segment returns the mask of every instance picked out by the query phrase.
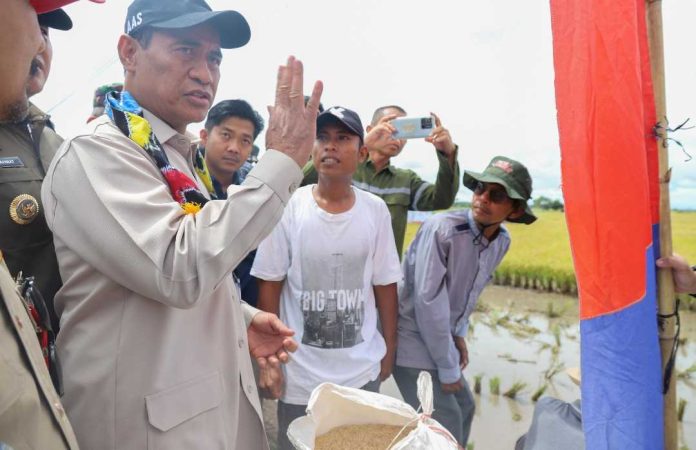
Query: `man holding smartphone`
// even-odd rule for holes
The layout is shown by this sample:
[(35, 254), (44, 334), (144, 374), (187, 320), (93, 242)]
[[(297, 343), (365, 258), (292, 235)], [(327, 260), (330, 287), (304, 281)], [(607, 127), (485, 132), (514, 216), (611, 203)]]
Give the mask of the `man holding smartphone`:
[[(398, 253), (402, 253), (409, 210), (418, 211), (427, 211), (450, 208), (454, 202), (459, 186), (459, 166), (457, 160), (458, 146), (454, 143), (448, 130), (444, 128), (438, 116), (434, 114), (435, 128), (425, 140), (434, 146), (439, 163), (439, 168), (435, 184), (424, 181), (413, 170), (397, 168), (391, 164), (391, 159), (399, 155), (406, 144), (406, 139), (396, 139), (393, 135), (397, 131), (392, 123), (394, 119), (408, 115), (404, 109), (396, 105), (378, 107), (374, 112), (371, 123), (366, 128), (367, 132), (364, 145), (368, 148), (368, 159), (360, 164), (353, 177), (353, 185), (376, 195), (386, 201), (391, 217), (393, 230)], [(309, 164), (304, 167), (305, 177), (302, 184), (316, 183), (317, 176), (313, 166)]]

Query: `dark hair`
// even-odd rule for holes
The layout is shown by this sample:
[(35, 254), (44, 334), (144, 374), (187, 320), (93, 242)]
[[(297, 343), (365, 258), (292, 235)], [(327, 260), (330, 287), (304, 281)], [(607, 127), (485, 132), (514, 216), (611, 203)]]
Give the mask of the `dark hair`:
[(407, 112), (403, 108), (397, 105), (386, 105), (388, 106), (383, 106), (376, 109), (373, 115), (371, 123), (372, 126), (376, 125), (382, 117), (386, 116), (385, 111), (388, 109), (395, 109), (399, 111), (406, 116)]
[(244, 100), (237, 99), (235, 100), (225, 100), (220, 102), (210, 109), (205, 125), (206, 131), (211, 131), (213, 127), (218, 125), (223, 121), (230, 117), (236, 117), (250, 121), (254, 127), (254, 140), (259, 135), (264, 128), (264, 119), (253, 109), (249, 103)]
[(139, 43), (139, 44), (143, 49), (147, 49), (151, 43), (154, 33), (154, 28), (147, 26), (134, 31), (130, 36)]

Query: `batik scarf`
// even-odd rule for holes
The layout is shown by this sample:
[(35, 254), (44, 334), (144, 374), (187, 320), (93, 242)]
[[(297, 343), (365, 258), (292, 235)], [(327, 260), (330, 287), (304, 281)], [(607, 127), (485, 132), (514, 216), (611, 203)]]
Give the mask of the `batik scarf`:
[(105, 111), (120, 131), (144, 150), (151, 157), (163, 176), (168, 185), (173, 197), (187, 214), (194, 214), (200, 210), (208, 200), (198, 188), (196, 182), (179, 170), (172, 166), (161, 144), (155, 135), (150, 124), (143, 116), (143, 110), (129, 92), (125, 91), (121, 92), (113, 91), (106, 95)]
[(199, 145), (194, 153), (194, 169), (208, 191), (212, 199), (218, 199), (218, 197), (212, 177), (205, 161), (204, 149), (201, 147)]

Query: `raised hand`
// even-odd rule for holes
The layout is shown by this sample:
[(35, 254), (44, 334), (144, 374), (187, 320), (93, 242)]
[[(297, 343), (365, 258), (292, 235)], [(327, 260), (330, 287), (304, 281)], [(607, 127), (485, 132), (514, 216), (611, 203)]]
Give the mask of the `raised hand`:
[(265, 140), (267, 149), (273, 149), (284, 153), (293, 159), (301, 168), (308, 160), (316, 135), (316, 120), (323, 86), (320, 81), (316, 81), (311, 96), (305, 107), (303, 89), (303, 64), (290, 55), (286, 65), (279, 67), (277, 80), (275, 105), (268, 108), (270, 116)]
[(399, 116), (395, 114), (390, 114), (382, 117), (374, 127), (372, 127), (365, 137), (365, 145), (369, 148), (383, 148), (395, 141), (393, 135), (396, 131), (396, 129), (390, 122)]
[(456, 146), (453, 142), (449, 131), (443, 127), (440, 119), (436, 114), (431, 112), (431, 115), (435, 120), (436, 127), (426, 139), (424, 140), (434, 145), (437, 150), (449, 156), (453, 155), (456, 150)]

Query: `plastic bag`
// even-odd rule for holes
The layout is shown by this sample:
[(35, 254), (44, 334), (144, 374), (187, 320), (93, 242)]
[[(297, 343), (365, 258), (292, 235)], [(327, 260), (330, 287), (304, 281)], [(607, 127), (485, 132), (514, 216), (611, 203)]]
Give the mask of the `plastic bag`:
[(288, 428), (288, 438), (297, 450), (313, 450), (316, 436), (326, 433), (337, 426), (350, 425), (375, 424), (405, 426), (417, 427), (400, 441), (391, 447), (390, 450), (411, 449), (447, 450), (460, 448), (451, 434), (441, 425), (430, 417), (433, 407), (432, 381), (429, 373), (421, 372), (418, 379), (418, 396), (423, 411), (420, 415), (408, 404), (395, 398), (358, 389), (339, 386), (332, 383), (324, 383), (315, 388), (310, 398), (307, 409), (308, 414), (293, 421)]

